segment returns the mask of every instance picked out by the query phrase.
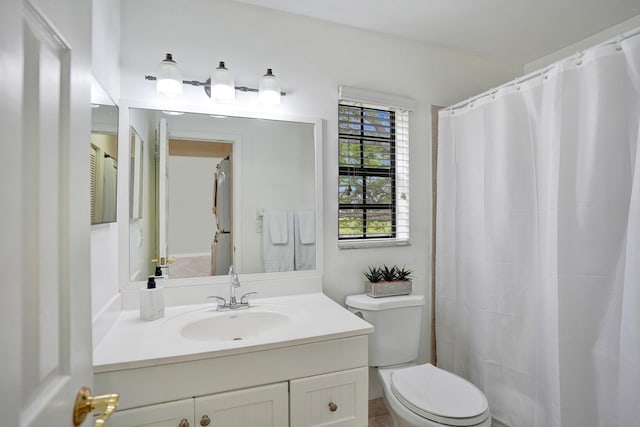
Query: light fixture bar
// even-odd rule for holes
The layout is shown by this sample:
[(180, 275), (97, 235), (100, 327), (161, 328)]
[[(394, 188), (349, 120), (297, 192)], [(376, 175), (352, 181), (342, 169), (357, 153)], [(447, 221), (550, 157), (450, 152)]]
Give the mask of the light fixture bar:
[[(208, 96), (210, 96), (211, 80), (210, 78), (205, 81), (189, 80), (182, 80), (182, 83), (198, 87), (204, 87), (206, 92)], [(259, 89), (249, 87), (245, 86), (234, 86), (236, 91), (247, 92), (253, 92), (258, 93)], [(145, 75), (145, 80), (153, 81), (157, 80), (156, 76), (149, 75)], [(280, 94), (282, 97), (287, 95), (285, 91), (281, 91)]]

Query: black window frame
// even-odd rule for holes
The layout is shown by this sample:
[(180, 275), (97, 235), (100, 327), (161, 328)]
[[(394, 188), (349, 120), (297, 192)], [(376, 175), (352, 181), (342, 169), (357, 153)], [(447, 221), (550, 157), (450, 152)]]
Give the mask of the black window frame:
[[(358, 177), (362, 179), (362, 203), (340, 203), (340, 193), (338, 197), (338, 241), (351, 240), (396, 239), (397, 219), (396, 215), (397, 211), (396, 200), (397, 190), (396, 185), (397, 175), (396, 152), (396, 110), (389, 108), (364, 106), (346, 102), (339, 102), (338, 107), (339, 122), (338, 137), (339, 146), (347, 139), (347, 150), (350, 151), (350, 145), (359, 144), (359, 166), (348, 165), (341, 165), (340, 148), (338, 152), (338, 163), (339, 169), (338, 176), (339, 186), (338, 191), (340, 191), (340, 177)], [(365, 111), (389, 113), (390, 129), (389, 138), (367, 135), (365, 129)], [(390, 203), (367, 203), (367, 193), (366, 188), (367, 178), (378, 177), (390, 180)], [(389, 156), (390, 162), (389, 167), (365, 167), (365, 148), (366, 142), (389, 144)], [(375, 210), (388, 210), (390, 215), (391, 228), (390, 233), (368, 232), (368, 211)], [(340, 234), (340, 213), (344, 210), (356, 210), (362, 212), (362, 226), (359, 233)], [(340, 111), (341, 106), (360, 110), (360, 134), (342, 132), (340, 121), (341, 116)]]

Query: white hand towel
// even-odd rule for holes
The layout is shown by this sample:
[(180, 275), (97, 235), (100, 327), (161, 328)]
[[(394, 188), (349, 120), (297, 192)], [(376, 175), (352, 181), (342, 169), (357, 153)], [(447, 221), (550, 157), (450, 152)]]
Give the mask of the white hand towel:
[(295, 219), (295, 268), (297, 271), (304, 270), (313, 270), (316, 268), (315, 257), (315, 212), (303, 211), (301, 212), (296, 212)]
[[(265, 272), (294, 271), (294, 218), (293, 213), (281, 212), (277, 212), (278, 215), (272, 215), (273, 212), (269, 212), (265, 211), (263, 218), (263, 250), (264, 266)], [(277, 232), (271, 233), (271, 224), (276, 216), (276, 222), (281, 223), (277, 228)], [(278, 241), (286, 242), (277, 244), (274, 241), (274, 234)], [(281, 225), (282, 221), (284, 221), (284, 225)]]
[(296, 217), (297, 225), (299, 230), (300, 242), (303, 244), (311, 244), (315, 243), (315, 211), (300, 211), (296, 213)]
[(266, 232), (270, 238), (272, 243), (276, 245), (287, 244), (288, 242), (289, 229), (288, 224), (288, 213), (285, 211), (265, 211), (263, 215), (263, 229), (268, 231)]

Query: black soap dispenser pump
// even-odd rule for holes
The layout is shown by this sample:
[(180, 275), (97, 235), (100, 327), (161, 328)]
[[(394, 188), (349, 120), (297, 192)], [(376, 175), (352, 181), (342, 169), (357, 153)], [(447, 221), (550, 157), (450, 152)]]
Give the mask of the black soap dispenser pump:
[(156, 286), (156, 278), (153, 276), (148, 276), (147, 287), (140, 290), (140, 319), (147, 321), (155, 320), (164, 317), (164, 301), (163, 288)]

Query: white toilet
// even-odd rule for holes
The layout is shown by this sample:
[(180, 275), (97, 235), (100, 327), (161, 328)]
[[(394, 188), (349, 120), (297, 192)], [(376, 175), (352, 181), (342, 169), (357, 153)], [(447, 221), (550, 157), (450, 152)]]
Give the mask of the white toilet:
[(491, 419), (487, 399), (477, 387), (463, 378), (429, 364), (417, 365), (413, 361), (417, 358), (421, 323), (421, 316), (425, 300), (422, 295), (414, 295), (374, 298), (361, 294), (346, 297), (346, 304), (349, 310), (360, 315), (375, 327), (375, 332), (369, 336), (369, 366), (378, 367), (378, 376), (383, 385), (384, 398), (396, 425), (400, 427), (441, 427), (446, 426), (491, 427)]

